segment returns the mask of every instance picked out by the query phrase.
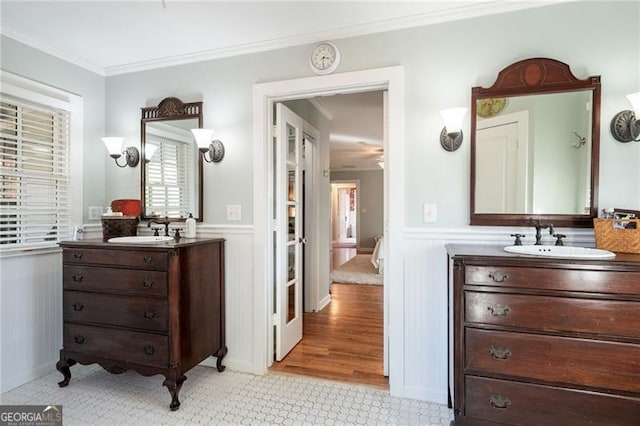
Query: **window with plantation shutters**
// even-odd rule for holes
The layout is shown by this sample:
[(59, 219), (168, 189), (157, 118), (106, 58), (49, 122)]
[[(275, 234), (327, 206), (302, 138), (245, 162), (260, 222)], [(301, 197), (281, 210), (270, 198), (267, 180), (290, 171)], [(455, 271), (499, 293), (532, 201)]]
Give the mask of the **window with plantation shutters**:
[(0, 99), (0, 251), (10, 251), (54, 247), (58, 241), (69, 238), (71, 226), (70, 150), (70, 114), (68, 110), (48, 106), (13, 97), (2, 93)]
[(195, 184), (192, 174), (188, 172), (195, 161), (193, 157), (193, 145), (191, 140), (181, 140), (177, 138), (159, 137), (149, 133), (145, 143), (149, 145), (156, 145), (157, 149), (151, 159), (146, 165), (146, 186), (145, 190), (147, 211), (150, 215), (178, 217), (187, 217), (189, 212), (193, 210), (191, 197), (194, 191), (190, 190)]

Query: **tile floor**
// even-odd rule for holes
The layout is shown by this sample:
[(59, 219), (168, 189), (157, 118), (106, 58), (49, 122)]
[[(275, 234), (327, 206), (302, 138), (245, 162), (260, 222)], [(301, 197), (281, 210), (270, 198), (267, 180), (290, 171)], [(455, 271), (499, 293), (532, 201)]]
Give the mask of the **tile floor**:
[(180, 394), (181, 408), (174, 413), (169, 410), (170, 395), (162, 385), (163, 376), (144, 377), (132, 372), (114, 376), (96, 365), (85, 366), (77, 365), (72, 367), (72, 378), (68, 387), (61, 390), (56, 383), (63, 378), (59, 373), (54, 372), (0, 395), (0, 404), (7, 405), (32, 404), (63, 404), (63, 425), (187, 425), (196, 424), (219, 425), (251, 424), (256, 425), (429, 425), (449, 425), (453, 413), (445, 405), (389, 396), (387, 391), (300, 376), (273, 374), (259, 376), (231, 371), (220, 373), (209, 367), (197, 366), (189, 372)]

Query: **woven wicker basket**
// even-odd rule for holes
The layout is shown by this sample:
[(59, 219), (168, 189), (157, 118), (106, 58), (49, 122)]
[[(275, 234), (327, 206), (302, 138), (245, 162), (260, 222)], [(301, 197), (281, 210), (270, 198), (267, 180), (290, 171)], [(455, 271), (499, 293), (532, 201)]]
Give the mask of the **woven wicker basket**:
[(102, 221), (103, 241), (106, 241), (111, 238), (125, 236), (133, 236), (137, 235), (137, 228), (139, 221), (138, 217), (134, 216), (114, 216), (112, 217), (102, 217)]
[[(596, 243), (596, 247), (598, 248), (620, 253), (640, 253), (640, 219), (594, 219), (594, 230)], [(635, 229), (623, 228), (630, 223), (635, 223)]]

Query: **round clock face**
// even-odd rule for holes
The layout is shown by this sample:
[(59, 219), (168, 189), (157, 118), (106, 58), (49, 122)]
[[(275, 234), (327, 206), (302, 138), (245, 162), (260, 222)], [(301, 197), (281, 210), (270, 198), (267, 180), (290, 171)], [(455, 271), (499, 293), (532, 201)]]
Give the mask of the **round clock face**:
[(486, 118), (492, 117), (502, 111), (505, 107), (507, 102), (507, 98), (487, 98), (485, 99), (481, 99), (477, 101), (477, 114), (479, 117)]
[(309, 61), (313, 71), (318, 74), (327, 74), (333, 72), (338, 67), (340, 60), (340, 52), (336, 45), (330, 42), (323, 42), (318, 44), (312, 49)]

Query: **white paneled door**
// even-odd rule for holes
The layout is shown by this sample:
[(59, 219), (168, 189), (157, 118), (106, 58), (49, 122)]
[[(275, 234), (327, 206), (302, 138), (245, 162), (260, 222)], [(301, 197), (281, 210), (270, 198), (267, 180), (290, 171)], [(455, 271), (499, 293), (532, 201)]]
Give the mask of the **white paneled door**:
[(274, 135), (275, 182), (274, 195), (274, 256), (275, 260), (274, 277), (275, 297), (276, 360), (281, 361), (302, 338), (302, 259), (304, 239), (302, 233), (303, 204), (302, 199), (302, 176), (301, 167), (303, 144), (303, 119), (281, 104), (277, 102)]

